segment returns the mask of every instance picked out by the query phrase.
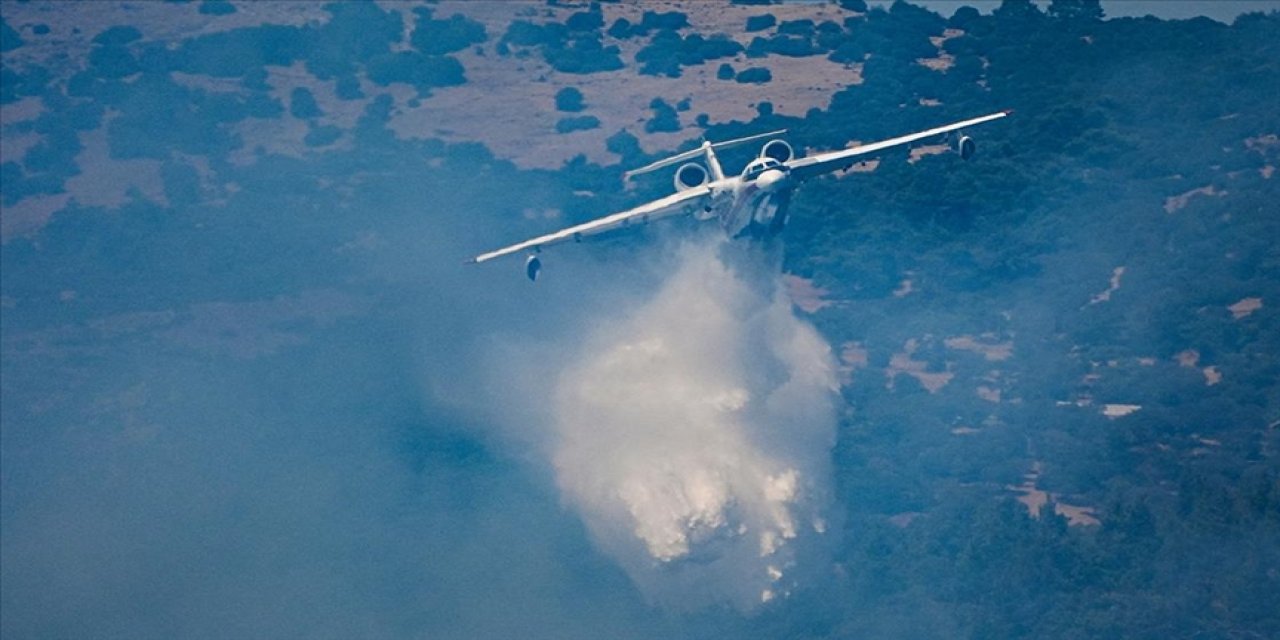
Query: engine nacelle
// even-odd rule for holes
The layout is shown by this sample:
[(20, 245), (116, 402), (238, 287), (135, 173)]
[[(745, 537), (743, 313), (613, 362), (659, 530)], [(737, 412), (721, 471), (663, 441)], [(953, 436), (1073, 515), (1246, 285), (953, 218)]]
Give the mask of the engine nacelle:
[(771, 158), (784, 163), (789, 162), (794, 156), (794, 150), (786, 141), (778, 139), (770, 141), (763, 146), (758, 157), (761, 158)]
[(710, 178), (708, 171), (701, 165), (697, 163), (687, 163), (678, 168), (674, 177), (674, 184), (677, 191), (682, 191), (699, 187), (707, 184)]
[(530, 281), (536, 281), (537, 278), (542, 268), (542, 263), (539, 257), (535, 254), (530, 254), (526, 260), (526, 275)]
[(963, 160), (968, 160), (972, 158), (976, 152), (976, 144), (972, 138), (962, 135), (955, 142), (953, 149)]

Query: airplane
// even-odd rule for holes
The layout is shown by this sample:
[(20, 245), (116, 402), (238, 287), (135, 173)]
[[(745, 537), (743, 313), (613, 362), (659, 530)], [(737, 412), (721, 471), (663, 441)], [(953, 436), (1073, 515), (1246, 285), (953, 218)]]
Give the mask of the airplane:
[[(962, 159), (969, 160), (976, 151), (976, 143), (961, 130), (1009, 116), (1012, 110), (999, 112), (869, 144), (797, 158), (790, 144), (777, 137), (787, 130), (774, 131), (717, 143), (704, 140), (699, 147), (657, 161), (624, 174), (625, 179), (683, 162), (674, 175), (675, 194), (639, 206), (475, 256), (467, 263), (480, 263), (511, 254), (529, 251), (525, 267), (527, 277), (535, 282), (542, 268), (539, 252), (547, 246), (568, 241), (580, 242), (586, 237), (633, 225), (682, 214), (691, 214), (698, 220), (717, 219), (728, 238), (767, 238), (776, 235), (785, 226), (791, 194), (801, 182), (821, 174), (850, 167), (884, 150), (942, 136)], [(716, 156), (716, 151), (772, 137), (739, 175), (726, 176)]]

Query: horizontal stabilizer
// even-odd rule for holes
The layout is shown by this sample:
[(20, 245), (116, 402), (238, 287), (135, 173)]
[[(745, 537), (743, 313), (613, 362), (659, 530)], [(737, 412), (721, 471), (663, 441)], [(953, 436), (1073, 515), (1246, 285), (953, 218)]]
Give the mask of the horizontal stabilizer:
[(712, 149), (716, 150), (733, 147), (746, 143), (782, 134), (787, 131), (783, 129), (722, 142), (706, 144), (704, 141), (704, 145), (660, 160), (640, 168), (626, 172), (623, 177), (628, 179), (633, 176), (646, 173), (682, 162), (702, 158), (706, 152), (708, 146)]
[(635, 170), (628, 171), (624, 173), (624, 179), (628, 179), (634, 176), (650, 172), (665, 167), (689, 160), (700, 158), (705, 154), (703, 148), (696, 148), (691, 150), (674, 155), (655, 162)]
[(786, 133), (787, 129), (778, 130), (754, 135), (736, 139), (712, 144), (712, 148), (719, 150), (720, 149), (734, 147), (746, 143), (784, 134)]

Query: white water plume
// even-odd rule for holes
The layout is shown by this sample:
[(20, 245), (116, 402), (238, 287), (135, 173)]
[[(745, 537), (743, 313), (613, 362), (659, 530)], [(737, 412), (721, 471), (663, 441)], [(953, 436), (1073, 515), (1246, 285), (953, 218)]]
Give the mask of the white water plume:
[(569, 503), (580, 512), (597, 543), (618, 561), (651, 600), (683, 609), (728, 601), (744, 611), (789, 592), (796, 583), (798, 547), (824, 532), (831, 490), (830, 449), (834, 439), (834, 370), (830, 347), (809, 324), (797, 318), (777, 281), (776, 267), (767, 275), (746, 275), (726, 265), (722, 256), (732, 245), (688, 245), (680, 252), (679, 267), (652, 299), (620, 321), (605, 322), (555, 383), (553, 462), (557, 481)]

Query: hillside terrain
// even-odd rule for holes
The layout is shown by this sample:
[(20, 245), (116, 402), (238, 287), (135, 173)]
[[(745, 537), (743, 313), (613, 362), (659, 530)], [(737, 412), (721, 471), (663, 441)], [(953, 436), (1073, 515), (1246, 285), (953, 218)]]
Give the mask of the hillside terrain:
[[(0, 3), (0, 192), (2, 349), (3, 635), (17, 637), (284, 635), (620, 637), (1280, 637), (1280, 110), (1280, 14), (1245, 14), (1229, 25), (1207, 20), (1103, 19), (1094, 2), (1006, 2), (989, 16), (963, 8), (947, 19), (905, 2), (870, 8), (857, 1), (771, 5), (696, 2), (184, 3), (9, 2)], [(668, 174), (622, 183), (621, 172), (698, 143), (781, 129), (801, 153), (879, 139), (1002, 109), (1015, 115), (974, 131), (979, 155), (967, 162), (934, 146), (893, 154), (804, 186), (793, 201), (784, 266), (796, 306), (834, 347), (840, 366), (841, 421), (832, 455), (842, 519), (830, 534), (835, 560), (811, 586), (749, 618), (717, 609), (683, 621), (654, 613), (592, 547), (522, 458), (486, 435), (465, 395), (479, 347), (521, 335), (563, 336), (651, 279), (669, 236), (651, 230), (566, 248), (549, 281), (525, 287), (516, 264), (464, 270), (466, 255), (669, 193)], [(726, 153), (726, 168), (740, 168), (755, 150)], [(405, 559), (395, 570), (371, 561), (378, 554)]]

